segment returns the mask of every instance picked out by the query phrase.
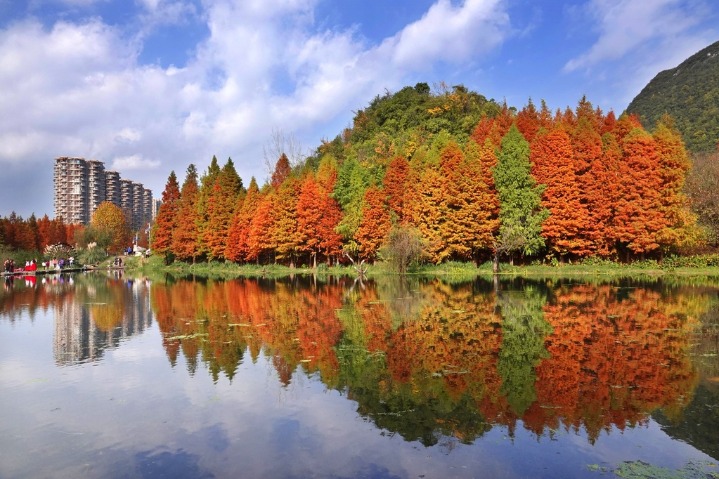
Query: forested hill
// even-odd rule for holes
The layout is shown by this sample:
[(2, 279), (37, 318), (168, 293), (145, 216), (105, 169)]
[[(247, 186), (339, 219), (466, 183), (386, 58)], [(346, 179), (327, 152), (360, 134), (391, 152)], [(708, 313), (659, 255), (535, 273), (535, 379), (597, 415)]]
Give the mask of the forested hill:
[(638, 114), (644, 126), (649, 129), (653, 128), (665, 112), (674, 118), (676, 127), (682, 134), (687, 147), (692, 152), (713, 151), (719, 142), (719, 41), (693, 55), (675, 68), (661, 72), (634, 98), (627, 108), (628, 113)]
[(388, 92), (383, 96), (377, 96), (367, 108), (356, 113), (349, 141), (356, 143), (370, 138), (380, 132), (395, 137), (409, 130), (421, 130), (432, 135), (444, 129), (455, 137), (467, 137), (483, 116), (495, 117), (499, 112), (501, 107), (492, 100), (488, 100), (480, 94), (470, 91), (462, 85), (448, 86), (444, 84), (439, 85), (436, 94), (431, 93), (429, 85), (425, 83), (419, 83), (412, 87), (406, 87), (393, 94)]
[[(436, 85), (434, 93), (427, 83), (418, 83), (413, 87), (407, 86), (395, 93), (387, 92), (374, 98), (367, 107), (355, 112), (352, 125), (330, 142), (326, 142), (318, 148), (317, 155), (309, 159), (311, 165), (316, 167), (320, 157), (328, 152), (341, 161), (348, 156), (353, 156), (360, 161), (379, 156), (390, 157), (395, 154), (404, 153), (408, 158), (415, 149), (426, 143), (432, 137), (443, 131), (447, 133), (460, 142), (467, 140), (472, 131), (483, 117), (495, 118), (502, 110), (502, 106), (492, 99), (488, 99), (480, 94), (469, 90), (463, 85), (448, 86), (443, 83)], [(380, 151), (384, 145), (388, 151)]]

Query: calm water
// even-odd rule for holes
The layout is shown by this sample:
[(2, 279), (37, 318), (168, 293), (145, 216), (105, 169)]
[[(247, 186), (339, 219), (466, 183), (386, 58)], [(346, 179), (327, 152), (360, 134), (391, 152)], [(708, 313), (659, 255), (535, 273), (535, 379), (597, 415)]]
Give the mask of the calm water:
[(622, 282), (514, 281), (495, 284), (482, 280), (458, 284), (418, 280), (356, 283), (348, 279), (323, 282), (311, 280), (155, 281), (94, 275), (7, 280), (0, 296), (0, 478), (80, 477), (339, 477), (401, 478), (470, 477), (575, 477), (600, 478), (633, 472), (654, 478), (662, 467), (688, 478), (719, 471), (719, 281), (690, 284)]

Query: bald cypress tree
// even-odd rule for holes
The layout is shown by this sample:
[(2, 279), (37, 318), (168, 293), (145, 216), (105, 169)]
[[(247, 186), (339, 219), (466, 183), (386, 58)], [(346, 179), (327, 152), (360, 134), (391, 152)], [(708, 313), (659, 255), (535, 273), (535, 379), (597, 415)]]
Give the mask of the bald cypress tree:
[(190, 260), (194, 261), (199, 253), (197, 239), (197, 199), (199, 191), (197, 170), (194, 164), (190, 164), (187, 169), (186, 176), (181, 189), (178, 207), (177, 222), (172, 241), (171, 250), (175, 254), (176, 258), (185, 261)]
[(176, 227), (178, 206), (180, 195), (180, 190), (174, 170), (169, 175), (162, 197), (162, 202), (157, 214), (152, 234), (151, 249), (155, 252), (166, 256), (170, 252), (172, 241), (172, 236)]

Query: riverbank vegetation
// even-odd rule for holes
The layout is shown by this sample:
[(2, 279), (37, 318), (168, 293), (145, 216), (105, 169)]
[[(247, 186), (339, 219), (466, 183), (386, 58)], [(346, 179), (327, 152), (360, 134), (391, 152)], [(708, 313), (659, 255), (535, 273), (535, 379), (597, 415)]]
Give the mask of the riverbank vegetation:
[(307, 157), (291, 159), (281, 152), (269, 181), (261, 187), (253, 177), (246, 188), (229, 158), (222, 168), (215, 157), (202, 176), (190, 164), (181, 187), (173, 171), (169, 176), (152, 236), (152, 250), (168, 263), (229, 263), (314, 268), (322, 262), (329, 266), (350, 264), (360, 271), (368, 264), (392, 265), (393, 271), (402, 272), (425, 265), (465, 262), (480, 265), (490, 262), (496, 272), (501, 260), (512, 265), (580, 263), (588, 259), (626, 263), (695, 254), (713, 248), (710, 226), (692, 210), (685, 188), (691, 162), (670, 117), (663, 118), (651, 133), (643, 128), (636, 117), (603, 112), (583, 97), (575, 109), (551, 111), (544, 101), (538, 109), (531, 101), (520, 111), (487, 99), (460, 86), (432, 91), (424, 83), (376, 99), (365, 109), (356, 113), (352, 126)]
[[(498, 274), (502, 277), (564, 278), (579, 278), (584, 281), (589, 277), (620, 278), (634, 277), (647, 279), (654, 278), (703, 278), (712, 279), (713, 284), (719, 281), (719, 255), (705, 255), (667, 258), (661, 263), (654, 260), (637, 261), (629, 264), (605, 260), (588, 260), (573, 264), (542, 264), (538, 263), (523, 265), (503, 263)], [(150, 257), (128, 256), (123, 258), (126, 272), (131, 275), (138, 275), (159, 278), (169, 275), (178, 278), (192, 276), (225, 279), (242, 277), (259, 278), (276, 278), (301, 275), (310, 275), (318, 277), (358, 277), (357, 270), (350, 265), (340, 265), (328, 266), (322, 263), (316, 267), (305, 265), (292, 267), (280, 264), (241, 264), (217, 261), (190, 263), (177, 261), (167, 266), (163, 257), (157, 256)], [(490, 277), (494, 275), (492, 262), (488, 262), (478, 265), (468, 262), (449, 262), (438, 264), (416, 264), (403, 273), (413, 277), (442, 277), (450, 281), (467, 281), (479, 277)], [(363, 277), (371, 279), (383, 276), (398, 274), (394, 265), (386, 262), (377, 262), (365, 271)]]

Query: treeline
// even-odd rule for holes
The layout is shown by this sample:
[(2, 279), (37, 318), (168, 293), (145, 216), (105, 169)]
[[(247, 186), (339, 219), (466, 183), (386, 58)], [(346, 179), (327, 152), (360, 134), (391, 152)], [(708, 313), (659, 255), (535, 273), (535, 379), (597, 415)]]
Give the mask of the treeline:
[(61, 218), (51, 219), (46, 215), (39, 219), (32, 215), (27, 220), (13, 212), (9, 216), (0, 218), (0, 245), (13, 250), (20, 250), (32, 252), (42, 252), (47, 245), (64, 244), (71, 244), (80, 225), (65, 224)]
[(583, 98), (574, 109), (551, 111), (543, 101), (539, 109), (530, 101), (520, 112), (458, 87), (432, 94), (424, 83), (376, 100), (355, 115), (353, 126), (332, 141), (324, 142), (312, 156), (292, 166), (285, 154), (280, 155), (270, 181), (261, 188), (253, 178), (246, 189), (230, 158), (222, 168), (215, 157), (201, 178), (191, 164), (181, 187), (173, 171), (168, 179), (152, 237), (152, 249), (172, 261), (221, 260), (258, 263), (315, 264), (319, 261), (336, 262), (343, 258), (372, 261), (380, 257), (404, 262), (415, 259), (438, 263), (449, 260), (480, 262), (505, 256), (565, 261), (593, 257), (627, 260), (683, 251), (700, 243), (703, 236), (683, 188), (691, 164), (680, 136), (667, 116), (650, 133), (644, 129), (635, 116), (606, 114)]

